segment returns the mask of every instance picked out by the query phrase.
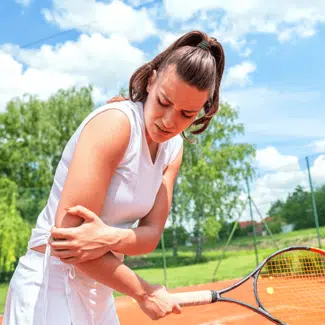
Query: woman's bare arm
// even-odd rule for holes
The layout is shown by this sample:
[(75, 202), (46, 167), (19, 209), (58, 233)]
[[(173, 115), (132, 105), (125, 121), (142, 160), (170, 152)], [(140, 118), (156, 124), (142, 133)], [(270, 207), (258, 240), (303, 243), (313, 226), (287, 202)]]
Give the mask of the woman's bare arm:
[[(109, 110), (99, 114), (90, 121), (84, 128), (81, 134), (73, 156), (55, 218), (55, 226), (59, 228), (62, 227), (75, 227), (81, 224), (83, 220), (80, 217), (66, 213), (65, 208), (77, 205), (82, 205), (99, 215), (102, 210), (108, 186), (118, 164), (122, 158), (128, 146), (130, 135), (130, 124), (125, 114), (117, 110)], [(104, 284), (130, 296), (135, 298), (144, 296), (149, 288), (147, 283), (127, 267), (110, 252), (98, 258), (75, 265), (85, 273)]]

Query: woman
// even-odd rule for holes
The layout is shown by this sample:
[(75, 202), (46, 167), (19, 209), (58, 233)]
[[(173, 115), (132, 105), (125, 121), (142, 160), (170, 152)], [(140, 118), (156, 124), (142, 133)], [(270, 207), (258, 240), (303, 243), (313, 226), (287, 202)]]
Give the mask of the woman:
[[(203, 132), (218, 109), (220, 84), (224, 69), (224, 55), (222, 47), (214, 38), (209, 38), (205, 33), (194, 31), (184, 35), (151, 61), (138, 69), (130, 79), (130, 100), (113, 99), (107, 104), (95, 110), (87, 116), (68, 142), (58, 165), (47, 204), (39, 216), (29, 242), (27, 254), (21, 258), (10, 283), (5, 310), (4, 325), (71, 325), (89, 325), (119, 324), (112, 294), (114, 289), (134, 298), (145, 313), (152, 319), (158, 319), (172, 313), (180, 313), (180, 306), (171, 299), (164, 287), (149, 284), (123, 264), (123, 254), (134, 255), (147, 253), (154, 250), (160, 239), (170, 208), (174, 183), (180, 168), (183, 150), (181, 133), (191, 126), (198, 126), (194, 133)], [(134, 229), (130, 228), (137, 220), (139, 225)]]

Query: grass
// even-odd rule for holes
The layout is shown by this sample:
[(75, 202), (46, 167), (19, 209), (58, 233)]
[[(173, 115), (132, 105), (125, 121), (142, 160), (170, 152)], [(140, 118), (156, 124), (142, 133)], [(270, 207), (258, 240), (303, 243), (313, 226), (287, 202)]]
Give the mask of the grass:
[[(299, 245), (303, 244), (308, 245), (317, 245), (317, 236), (316, 231), (313, 227), (313, 229), (305, 229), (301, 230), (293, 231), (289, 233), (284, 233), (272, 235), (274, 240), (280, 248), (282, 248), (293, 245)], [(246, 249), (249, 247), (253, 247), (253, 237), (245, 237), (243, 238), (237, 238), (231, 241), (230, 250), (235, 249), (242, 248)], [(273, 241), (271, 236), (258, 236), (257, 239), (257, 244), (259, 248), (276, 247)], [(320, 237), (325, 239), (325, 227), (320, 227)], [(214, 247), (218, 249), (223, 247), (224, 241), (216, 244)]]
[[(214, 271), (218, 262), (222, 256), (222, 250), (224, 246), (225, 242), (220, 242), (216, 244), (204, 244), (203, 257), (199, 260), (195, 260), (195, 247), (183, 247), (179, 248), (179, 256), (174, 258), (171, 250), (166, 250), (168, 288), (172, 288), (200, 284), (210, 282)], [(244, 237), (246, 238), (233, 239), (220, 265), (217, 275), (217, 280), (240, 278), (246, 275), (254, 269), (256, 265), (253, 242), (253, 237)], [(138, 274), (150, 283), (165, 284), (163, 267), (162, 250), (157, 250), (145, 256), (137, 257), (126, 257), (126, 263)], [(317, 246), (317, 239), (315, 229), (305, 229), (285, 234), (277, 234), (273, 236), (279, 248), (283, 248), (292, 245), (300, 245)], [(259, 262), (277, 249), (275, 244), (269, 236), (257, 238), (259, 258)], [(3, 314), (6, 292), (7, 294), (8, 284), (0, 284), (0, 314)], [(325, 227), (321, 227), (320, 232), (321, 238), (325, 238)], [(121, 296), (121, 293), (115, 293), (115, 296)]]
[[(209, 260), (211, 261), (201, 264), (196, 264), (187, 266), (173, 267), (168, 267), (167, 273), (168, 277), (168, 287), (173, 288), (211, 282), (212, 275), (216, 267), (218, 260)], [(220, 265), (217, 275), (217, 280), (231, 279), (245, 276), (256, 267), (256, 261), (254, 251), (243, 251), (241, 252), (234, 252), (228, 253)], [(163, 273), (163, 269), (156, 269), (140, 270), (142, 269), (135, 271), (141, 276), (148, 280), (150, 282), (158, 282), (162, 284), (164, 283)], [(260, 252), (263, 257), (269, 254), (274, 250), (271, 249), (265, 249)]]

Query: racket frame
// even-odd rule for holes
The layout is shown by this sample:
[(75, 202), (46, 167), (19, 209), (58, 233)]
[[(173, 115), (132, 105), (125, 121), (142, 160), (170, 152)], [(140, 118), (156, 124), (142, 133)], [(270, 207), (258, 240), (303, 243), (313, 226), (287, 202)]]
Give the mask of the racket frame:
[[(304, 246), (292, 246), (277, 251), (266, 258), (250, 273), (245, 277), (239, 281), (232, 285), (224, 289), (218, 290), (211, 290), (212, 299), (211, 303), (219, 302), (228, 302), (238, 304), (242, 306), (250, 309), (260, 314), (276, 324), (281, 325), (288, 325), (288, 324), (272, 316), (265, 308), (261, 302), (259, 298), (257, 290), (258, 282), (258, 278), (262, 269), (268, 261), (276, 256), (281, 254), (287, 252), (295, 250), (301, 250), (312, 251), (316, 253), (321, 254), (325, 257), (325, 252), (322, 250), (317, 248)], [(235, 299), (222, 297), (221, 295), (228, 292), (233, 290), (241, 285), (251, 278), (253, 278), (253, 287), (255, 299), (258, 305), (258, 308), (252, 305)]]

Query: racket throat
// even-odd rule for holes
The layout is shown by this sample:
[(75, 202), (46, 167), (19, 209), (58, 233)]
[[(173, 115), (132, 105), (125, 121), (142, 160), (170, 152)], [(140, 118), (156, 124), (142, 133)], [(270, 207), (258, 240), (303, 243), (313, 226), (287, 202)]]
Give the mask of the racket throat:
[(216, 291), (212, 290), (211, 293), (211, 303), (217, 302), (217, 301), (221, 299), (221, 297), (218, 291)]

